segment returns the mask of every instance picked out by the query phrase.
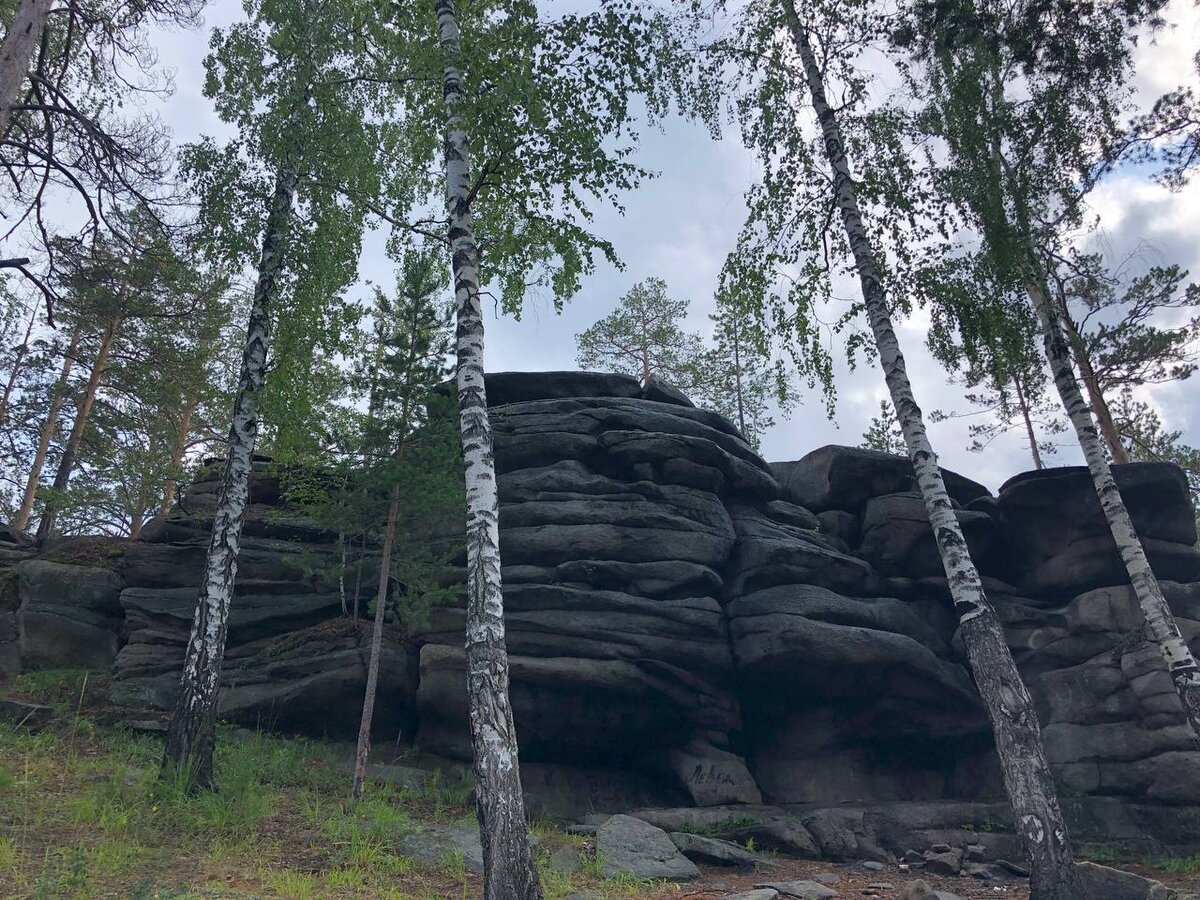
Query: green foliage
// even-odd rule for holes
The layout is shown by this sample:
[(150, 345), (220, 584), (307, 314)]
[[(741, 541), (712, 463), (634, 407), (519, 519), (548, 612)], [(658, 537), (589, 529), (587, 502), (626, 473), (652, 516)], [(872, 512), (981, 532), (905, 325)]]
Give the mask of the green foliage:
[(702, 389), (701, 359), (703, 354), (702, 339), (698, 334), (684, 331), (681, 325), (689, 310), (689, 301), (671, 299), (667, 293), (667, 284), (660, 278), (650, 278), (636, 285), (620, 299), (616, 310), (577, 335), (577, 363), (583, 369), (619, 372), (646, 381), (656, 378), (665, 381), (687, 393), (695, 393)]
[(717, 312), (709, 317), (714, 326), (712, 346), (704, 351), (699, 362), (700, 397), (704, 405), (717, 411), (736, 424), (753, 448), (759, 449), (763, 435), (775, 424), (772, 409), (777, 408), (787, 415), (800, 399), (787, 367), (773, 353), (774, 344), (768, 328), (755, 307), (740, 303), (736, 297), (720, 292), (717, 297)]
[(881, 400), (878, 415), (872, 419), (859, 444), (862, 448), (900, 455), (907, 455), (907, 449), (901, 429), (891, 403), (886, 400)]
[(1187, 479), (1196, 516), (1197, 528), (1200, 532), (1200, 449), (1184, 442), (1182, 431), (1167, 429), (1157, 411), (1148, 403), (1135, 399), (1130, 388), (1125, 386), (1110, 406), (1117, 432), (1132, 460), (1138, 461), (1174, 463), (1182, 469)]
[(856, 325), (857, 303), (846, 303), (835, 297), (843, 278), (854, 277), (849, 244), (834, 209), (824, 142), (814, 121), (806, 79), (792, 38), (793, 21), (815, 44), (829, 91), (836, 96), (847, 156), (855, 162), (854, 182), (866, 227), (898, 314), (909, 309), (908, 278), (896, 276), (914, 267), (914, 255), (929, 236), (937, 235), (937, 223), (918, 219), (919, 201), (927, 187), (914, 166), (912, 127), (906, 110), (880, 96), (864, 67), (856, 67), (855, 55), (878, 38), (888, 22), (879, 9), (867, 4), (820, 0), (796, 5), (787, 0), (757, 0), (739, 6), (732, 26), (706, 46), (710, 74), (724, 82), (743, 142), (756, 154), (763, 176), (746, 194), (747, 218), (721, 273), (720, 291), (767, 327), (804, 383), (822, 388), (827, 412), (832, 415), (835, 399), (833, 342), (843, 345), (852, 366), (861, 353), (874, 354), (870, 338)]
[[(347, 568), (361, 566), (367, 545), (379, 546), (394, 496), (398, 501), (389, 598), (396, 608), (391, 617), (406, 627), (423, 622), (430, 608), (455, 596), (461, 588), (448, 575), (448, 564), (462, 551), (465, 507), (459, 431), (450, 394), (444, 388), (450, 344), (449, 311), (443, 295), (444, 278), (435, 255), (413, 251), (406, 253), (393, 296), (376, 289), (372, 331), (362, 336), (362, 343), (370, 348), (350, 382), (357, 408), (350, 407), (329, 435), (325, 452), (301, 466), (284, 467), (282, 483), (289, 500), (300, 505), (307, 515), (340, 534), (345, 548), (359, 547), (357, 560), (348, 559)], [(368, 596), (375, 597), (374, 584), (367, 586)]]
[[(1174, 265), (1149, 267), (1143, 274), (1132, 276), (1107, 268), (1101, 255), (1069, 252), (1056, 259), (1051, 275), (1060, 306), (1069, 319), (1073, 354), (1086, 359), (1103, 396), (1112, 397), (1124, 390), (1188, 378), (1197, 370), (1197, 343), (1200, 339), (1200, 285), (1185, 283), (1188, 273)], [(1163, 315), (1177, 320), (1171, 327), (1162, 323)]]
[[(456, 110), (470, 142), (476, 186), (470, 204), (480, 245), (483, 283), (494, 285), (499, 308), (517, 316), (530, 293), (546, 292), (557, 308), (579, 290), (581, 277), (593, 271), (598, 257), (616, 263), (613, 245), (589, 229), (596, 203), (619, 207), (619, 192), (632, 189), (652, 174), (634, 161), (638, 119), (658, 120), (691, 85), (695, 67), (688, 36), (679, 32), (672, 18), (633, 0), (619, 0), (576, 12), (547, 11), (531, 1), (458, 4), (456, 11), (462, 38), (458, 64), (464, 89)], [(409, 115), (399, 146), (415, 172), (440, 172), (444, 136), (443, 59), (430, 3), (392, 0), (370, 32), (385, 68), (375, 75), (392, 83), (396, 104)], [(416, 200), (427, 205), (414, 222), (398, 223), (400, 231), (412, 225), (440, 234), (443, 198), (432, 184), (416, 185), (408, 172), (398, 172), (388, 183), (389, 204), (403, 212)]]
[(719, 412), (738, 426), (756, 450), (765, 431), (773, 425), (772, 403), (788, 412), (798, 399), (785, 367), (771, 358), (772, 341), (756, 309), (740, 305), (731, 294), (718, 294), (717, 312), (709, 317), (714, 327), (713, 341), (708, 345), (698, 333), (685, 331), (682, 324), (689, 312), (689, 302), (669, 298), (665, 281), (653, 277), (634, 286), (619, 302), (617, 309), (576, 336), (578, 365), (582, 368), (623, 373), (646, 381), (658, 378), (676, 387), (703, 406)]
[(375, 13), (372, 3), (321, 3), (304, 0), (246, 3), (247, 21), (213, 32), (204, 88), (223, 121), (234, 127), (237, 137), (222, 147), (209, 138), (184, 149), (184, 170), (201, 199), (200, 221), (204, 252), (237, 267), (255, 262), (277, 170), (283, 165), (300, 173), (287, 239), (280, 297), (273, 307), (272, 361), (262, 402), (264, 441), (279, 461), (294, 462), (321, 445), (325, 413), (344, 386), (337, 359), (352, 352), (359, 309), (339, 301), (345, 288), (356, 280), (362, 235), (389, 169), (411, 170), (389, 152), (395, 139), (396, 122), (380, 114), (387, 110), (383, 85), (356, 76), (372, 64), (363, 58), (360, 36)]

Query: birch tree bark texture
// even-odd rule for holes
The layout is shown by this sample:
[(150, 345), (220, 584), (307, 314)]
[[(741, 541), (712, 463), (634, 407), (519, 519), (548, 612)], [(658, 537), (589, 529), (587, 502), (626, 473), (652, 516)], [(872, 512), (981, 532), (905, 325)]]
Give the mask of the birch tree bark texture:
[(449, 239), (457, 314), (457, 378), (467, 506), (467, 580), (466, 661), (477, 805), (485, 872), (485, 900), (541, 900), (542, 893), (529, 842), (519, 770), (517, 738), (509, 696), (509, 676), (504, 624), (499, 541), (499, 509), (492, 434), (486, 403), (484, 376), (484, 326), (480, 301), (479, 247), (475, 238), (471, 207), (470, 145), (460, 111), (464, 93), (460, 72), (461, 42), (454, 0), (436, 0), (436, 18), (444, 62), (445, 143), (444, 150)]
[(257, 279), (252, 300), (231, 425), (213, 525), (196, 611), (187, 647), (178, 697), (171, 717), (162, 766), (164, 776), (177, 775), (192, 789), (215, 789), (213, 766), (217, 704), (230, 607), (237, 570), (241, 535), (248, 500), (254, 447), (258, 433), (259, 398), (265, 378), (270, 328), (270, 309), (278, 293), (298, 176), (292, 167), (278, 171), (263, 236)]
[(946, 574), (971, 669), (992, 726), (995, 743), (1020, 840), (1030, 860), (1032, 896), (1038, 900), (1082, 900), (1069, 837), (1044, 751), (1033, 701), (1018, 672), (1006, 642), (1001, 624), (986, 596), (949, 497), (908, 378), (904, 358), (892, 325), (877, 258), (864, 224), (836, 113), (828, 102), (823, 77), (808, 34), (795, 9), (794, 0), (783, 0), (786, 16), (820, 126), (827, 161), (832, 174), (832, 190), (850, 246), (880, 360)]
[(1031, 262), (1024, 283), (1043, 331), (1045, 351), (1056, 387), (1085, 457), (1101, 507), (1127, 572), (1150, 637), (1158, 648), (1180, 700), (1184, 715), (1194, 731), (1200, 748), (1200, 670), (1177, 625), (1150, 564), (1114, 478), (1094, 419), (1081, 391), (1073, 369), (1070, 345), (1061, 325), (1057, 308)]

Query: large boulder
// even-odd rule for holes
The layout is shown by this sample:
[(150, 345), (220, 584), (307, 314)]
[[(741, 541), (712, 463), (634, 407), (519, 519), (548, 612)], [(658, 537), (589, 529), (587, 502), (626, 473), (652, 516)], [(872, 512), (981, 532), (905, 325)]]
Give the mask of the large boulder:
[(649, 879), (690, 880), (700, 878), (700, 871), (678, 848), (667, 833), (640, 819), (625, 815), (614, 815), (599, 827), (596, 838), (596, 848), (601, 861), (601, 874), (605, 877), (628, 875)]
[(119, 649), (123, 623), (120, 595), (123, 583), (118, 574), (109, 569), (52, 562), (41, 559), (26, 559), (14, 567), (19, 603), (16, 618), (21, 666), (23, 670), (78, 668), (107, 670), (112, 667)]
[[(857, 553), (886, 575), (898, 575), (916, 578), (943, 575), (944, 569), (922, 498), (917, 491), (904, 492), (869, 498), (864, 508)], [(993, 558), (996, 546), (1000, 541), (1000, 525), (996, 519), (984, 512), (960, 510), (955, 513), (968, 544), (974, 562), (983, 571), (993, 572)]]
[[(780, 483), (784, 498), (816, 512), (838, 509), (858, 514), (871, 497), (910, 491), (916, 486), (911, 463), (906, 457), (866, 449), (829, 445), (813, 451), (796, 461), (772, 463), (771, 467)], [(985, 487), (951, 471), (942, 469), (942, 474), (951, 498), (962, 505), (989, 494)]]
[[(1086, 467), (1064, 467), (1024, 473), (1005, 482), (998, 495), (998, 506), (1006, 526), (1006, 567), (1012, 579), (1029, 592), (1066, 596), (1097, 587), (1128, 584), (1128, 576), (1110, 533)], [(1155, 572), (1161, 580), (1186, 581), (1200, 580), (1200, 551), (1195, 550), (1196, 530), (1186, 477), (1178, 467), (1165, 463), (1137, 463), (1113, 466), (1114, 476)]]

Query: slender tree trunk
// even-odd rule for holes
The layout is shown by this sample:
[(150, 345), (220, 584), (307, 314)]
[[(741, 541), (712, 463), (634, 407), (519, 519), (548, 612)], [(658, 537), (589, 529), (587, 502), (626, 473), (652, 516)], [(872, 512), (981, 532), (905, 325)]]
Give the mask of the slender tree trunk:
[(365, 529), (360, 544), (356, 574), (353, 601), (353, 620), (357, 621), (359, 611), (360, 591), (362, 579), (362, 571), (367, 545), (368, 537)]
[(991, 721), (997, 749), (1020, 840), (1030, 858), (1032, 895), (1039, 900), (1082, 900), (1070, 843), (1042, 743), (1040, 729), (1031, 697), (1021, 679), (1007, 645), (1001, 624), (986, 595), (954, 512), (906, 372), (905, 363), (891, 322), (875, 252), (864, 227), (836, 113), (827, 102), (823, 78), (808, 36), (795, 11), (793, 0), (785, 0), (785, 9), (823, 135), (826, 154), (833, 176), (833, 190), (853, 256), (881, 363), (944, 566), (972, 671)]
[(740, 331), (736, 320), (733, 325), (733, 331), (734, 341), (733, 345), (734, 353), (735, 382), (737, 410), (740, 431), (745, 435), (746, 431), (743, 391), (743, 378), (740, 348)]
[[(71, 431), (66, 442), (53, 483), (54, 491), (59, 494), (67, 489), (90, 416), (102, 379), (107, 370), (108, 360), (123, 321), (122, 316), (117, 316), (109, 321), (94, 359), (84, 393), (76, 412)], [(58, 513), (56, 497), (47, 502), (40, 520), (35, 539), (38, 545), (43, 544), (52, 532)]]
[(1131, 461), (1128, 452), (1120, 438), (1110, 409), (1101, 389), (1096, 375), (1082, 338), (1066, 307), (1065, 300), (1060, 298), (1059, 307), (1062, 322), (1070, 339), (1074, 351), (1073, 356), (1077, 364), (1102, 436), (1108, 447), (1114, 463), (1123, 464)]
[(185, 406), (180, 422), (170, 466), (170, 475), (164, 482), (164, 495), (159, 506), (159, 513), (165, 515), (169, 512), (174, 501), (178, 486), (178, 479), (182, 471), (183, 461), (186, 452), (188, 439), (191, 432), (191, 424), (198, 406), (198, 402), (192, 401)]
[(298, 176), (292, 160), (285, 160), (277, 174), (264, 232), (257, 281), (252, 300), (227, 452), (199, 597), (184, 662), (179, 693), (170, 722), (162, 767), (164, 776), (178, 773), (192, 789), (214, 789), (213, 764), (217, 702), (230, 606), (237, 570), (241, 535), (249, 493), (253, 451), (258, 432), (259, 397), (265, 377), (270, 325), (270, 308), (278, 293)]
[(485, 900), (541, 900), (542, 893), (529, 842), (519, 770), (517, 739), (509, 697), (509, 675), (505, 636), (498, 527), (499, 510), (492, 435), (486, 402), (484, 375), (484, 328), (479, 292), (479, 249), (475, 238), (470, 204), (471, 176), (468, 138), (458, 111), (463, 91), (458, 65), (461, 52), (454, 0), (436, 0), (437, 23), (444, 61), (446, 199), (457, 311), (457, 373), (467, 504), (467, 590), (466, 659), (477, 803), (485, 872)]
[(11, 372), (6, 382), (3, 394), (0, 398), (0, 427), (5, 423), (12, 393), (22, 369), (23, 363), (28, 351), (32, 330), (36, 320), (37, 313), (40, 307), (35, 304), (26, 329), (22, 343), (18, 348)]
[(391, 563), (401, 499), (400, 485), (398, 481), (393, 488), (381, 557), (380, 568), (365, 695), (359, 731), (352, 791), (354, 800), (361, 800), (365, 781), (374, 706), (376, 698), (386, 602), (391, 573)]
[(14, 107), (18, 102), (30, 70), (30, 63), (41, 39), (52, 4), (51, 0), (20, 0), (11, 26), (0, 43), (0, 136), (6, 135)]
[(1040, 471), (1045, 468), (1037, 443), (1036, 436), (1027, 402), (1019, 375), (1014, 372), (1013, 381), (1020, 409), (1023, 419), (1035, 468)]
[(1079, 388), (1071, 362), (1070, 345), (1060, 325), (1057, 306), (1050, 299), (1044, 280), (1030, 261), (1025, 277), (1025, 286), (1037, 313), (1044, 335), (1045, 350), (1059, 394), (1073, 426), (1086, 460), (1100, 503), (1146, 622), (1150, 637), (1157, 644), (1179, 696), (1183, 710), (1200, 743), (1200, 673), (1195, 659), (1181, 634), (1150, 565), (1111, 471), (1095, 423)]
[(144, 519), (148, 504), (143, 496), (139, 496), (138, 500), (131, 514), (129, 539), (134, 540), (138, 540), (144, 524)]
[(72, 335), (70, 343), (64, 358), (60, 376), (52, 393), (49, 409), (42, 428), (20, 507), (13, 524), (17, 530), (23, 531), (28, 528), (42, 472), (51, 442), (59, 423), (59, 414), (67, 394), (69, 378), (74, 364), (79, 337), (79, 332), (77, 328)]

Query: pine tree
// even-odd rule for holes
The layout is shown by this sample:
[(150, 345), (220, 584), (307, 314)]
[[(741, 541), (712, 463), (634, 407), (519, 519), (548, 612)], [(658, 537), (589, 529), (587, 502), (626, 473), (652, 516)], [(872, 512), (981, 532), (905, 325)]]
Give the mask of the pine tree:
[(701, 386), (700, 370), (703, 351), (701, 335), (683, 330), (682, 323), (689, 313), (689, 301), (670, 299), (666, 282), (658, 278), (651, 278), (637, 284), (620, 299), (616, 310), (577, 335), (577, 363), (581, 368), (616, 372), (638, 377), (645, 385), (656, 379), (665, 381), (687, 393), (694, 392)]
[(904, 437), (892, 405), (886, 400), (881, 400), (879, 406), (879, 414), (872, 418), (859, 446), (863, 448), (898, 455), (907, 455), (907, 448)]
[(736, 425), (753, 448), (759, 450), (764, 433), (775, 424), (773, 413), (776, 409), (786, 416), (799, 401), (799, 395), (782, 360), (773, 358), (773, 349), (768, 327), (754, 312), (729, 295), (718, 293), (716, 312), (708, 317), (714, 326), (711, 345), (702, 352), (697, 368), (696, 400), (702, 405), (720, 413)]
[(1128, 389), (1186, 379), (1196, 370), (1195, 345), (1200, 335), (1200, 314), (1171, 328), (1159, 324), (1165, 312), (1200, 308), (1200, 285), (1184, 283), (1188, 273), (1177, 266), (1152, 266), (1144, 274), (1124, 280), (1107, 269), (1100, 255), (1068, 252), (1050, 259), (1047, 274), (1071, 349), (1102, 437), (1115, 464), (1131, 461), (1110, 408), (1110, 399)]
[[(377, 292), (377, 329), (382, 343), (378, 376), (374, 379), (368, 422), (368, 446), (382, 444), (391, 451), (382, 473), (374, 466), (372, 480), (383, 474), (382, 481), (393, 480), (381, 553), (366, 690), (358, 738), (352, 793), (356, 800), (363, 796), (386, 608), (392, 578), (397, 532), (405, 497), (404, 465), (409, 446), (425, 423), (430, 393), (444, 380), (450, 344), (447, 321), (439, 295), (444, 282), (434, 274), (440, 261), (435, 256), (410, 252), (405, 258), (395, 301)], [(385, 474), (389, 467), (397, 470), (388, 479)]]

